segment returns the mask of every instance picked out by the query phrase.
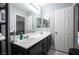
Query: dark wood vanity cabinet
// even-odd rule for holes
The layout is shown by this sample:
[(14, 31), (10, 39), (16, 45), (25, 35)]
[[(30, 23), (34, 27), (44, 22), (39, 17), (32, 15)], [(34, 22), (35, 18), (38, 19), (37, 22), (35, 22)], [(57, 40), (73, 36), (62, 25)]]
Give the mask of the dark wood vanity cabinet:
[(31, 47), (27, 49), (24, 48), (16, 45), (12, 43), (11, 46), (12, 50), (11, 48), (12, 51), (12, 54), (15, 55), (21, 54), (22, 55), (46, 55), (48, 52), (51, 46), (51, 35), (49, 35), (49, 36), (45, 38)]
[(42, 49), (43, 47), (43, 54), (47, 54), (51, 46), (51, 35), (50, 35), (44, 39), (43, 43), (42, 47), (43, 45)]
[(48, 41), (47, 39), (47, 52), (51, 47), (51, 35), (47, 37)]
[(11, 44), (11, 54), (14, 55), (27, 55), (27, 53), (28, 55), (27, 50), (20, 46), (16, 45), (12, 43)]
[(29, 49), (29, 54), (32, 55), (42, 55), (43, 54), (42, 50), (43, 52), (42, 44), (43, 46), (43, 41), (40, 41), (40, 42), (36, 44), (36, 45)]

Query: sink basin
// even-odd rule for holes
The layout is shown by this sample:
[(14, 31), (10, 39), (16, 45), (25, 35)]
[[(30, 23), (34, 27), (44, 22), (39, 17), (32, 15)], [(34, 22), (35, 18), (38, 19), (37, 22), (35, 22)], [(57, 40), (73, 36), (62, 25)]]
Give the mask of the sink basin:
[(29, 37), (29, 38), (21, 40), (19, 39), (17, 39), (17, 42), (32, 42), (36, 41), (36, 38), (32, 37)]
[(41, 34), (37, 34), (29, 36), (29, 38), (40, 38), (41, 36)]
[(20, 39), (18, 35), (17, 38), (16, 37), (18, 43), (19, 42), (33, 42), (37, 40), (37, 39), (41, 37), (41, 34), (36, 34), (32, 35), (29, 35), (29, 37), (25, 39), (21, 40)]

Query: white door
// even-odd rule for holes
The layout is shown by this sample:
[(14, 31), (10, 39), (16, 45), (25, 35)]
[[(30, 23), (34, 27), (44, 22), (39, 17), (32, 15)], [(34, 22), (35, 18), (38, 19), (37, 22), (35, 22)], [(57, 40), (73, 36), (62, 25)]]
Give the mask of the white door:
[(60, 51), (67, 52), (68, 52), (68, 49), (73, 47), (73, 7), (66, 7), (68, 8), (58, 9), (55, 11), (55, 49)]

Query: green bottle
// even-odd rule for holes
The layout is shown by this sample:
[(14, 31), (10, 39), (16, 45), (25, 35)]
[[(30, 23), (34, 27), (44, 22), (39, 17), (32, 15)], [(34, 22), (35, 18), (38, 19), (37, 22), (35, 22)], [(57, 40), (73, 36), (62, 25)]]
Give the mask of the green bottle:
[(23, 40), (23, 33), (21, 31), (20, 36), (20, 40)]

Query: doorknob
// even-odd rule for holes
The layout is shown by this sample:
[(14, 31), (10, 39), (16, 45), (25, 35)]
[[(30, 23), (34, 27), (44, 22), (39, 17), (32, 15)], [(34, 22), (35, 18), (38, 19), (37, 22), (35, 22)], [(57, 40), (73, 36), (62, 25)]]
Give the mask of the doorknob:
[(57, 34), (58, 36), (58, 32), (54, 32)]

